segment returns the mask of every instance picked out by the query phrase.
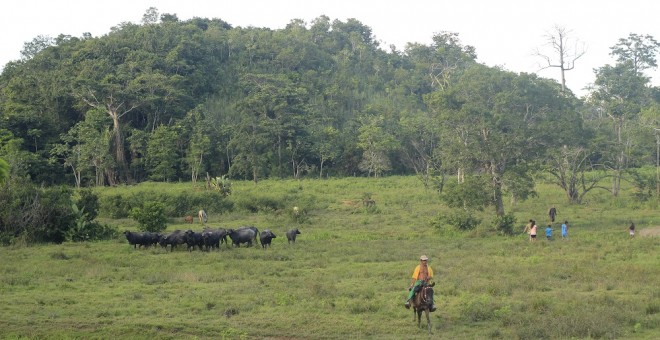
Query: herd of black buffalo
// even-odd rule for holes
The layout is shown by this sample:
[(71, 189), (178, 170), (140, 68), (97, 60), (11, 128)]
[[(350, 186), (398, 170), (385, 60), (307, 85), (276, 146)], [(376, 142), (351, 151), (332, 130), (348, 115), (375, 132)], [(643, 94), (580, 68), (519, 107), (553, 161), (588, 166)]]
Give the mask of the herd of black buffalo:
[[(155, 246), (158, 244), (165, 249), (169, 246), (171, 252), (180, 245), (186, 244), (188, 251), (192, 251), (196, 248), (200, 250), (209, 251), (213, 249), (220, 249), (221, 244), (224, 243), (229, 247), (228, 238), (231, 239), (233, 246), (239, 247), (244, 242), (248, 247), (252, 246), (253, 242), (261, 245), (264, 249), (270, 246), (272, 239), (277, 237), (274, 233), (268, 229), (259, 232), (258, 228), (251, 226), (247, 226), (236, 229), (227, 229), (221, 228), (215, 229), (206, 227), (200, 232), (196, 232), (192, 230), (176, 230), (168, 234), (164, 234), (151, 232), (141, 232), (125, 231), (124, 234), (130, 245), (135, 248)], [(297, 227), (286, 232), (286, 235), (289, 243), (294, 243), (298, 234), (301, 234)]]

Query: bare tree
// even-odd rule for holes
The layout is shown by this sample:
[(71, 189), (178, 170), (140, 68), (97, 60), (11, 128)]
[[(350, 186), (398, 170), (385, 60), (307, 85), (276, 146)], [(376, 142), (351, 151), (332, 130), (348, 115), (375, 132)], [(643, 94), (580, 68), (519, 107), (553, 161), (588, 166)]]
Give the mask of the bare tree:
[(549, 68), (559, 68), (561, 72), (561, 79), (562, 93), (566, 88), (565, 72), (574, 69), (575, 62), (586, 53), (586, 48), (584, 43), (580, 43), (577, 39), (571, 39), (570, 35), (571, 31), (562, 26), (555, 25), (552, 31), (550, 31), (544, 36), (546, 40), (546, 50), (550, 49), (552, 51), (545, 53), (538, 48), (534, 51), (534, 55), (544, 59), (545, 61), (544, 65), (539, 65), (541, 70)]

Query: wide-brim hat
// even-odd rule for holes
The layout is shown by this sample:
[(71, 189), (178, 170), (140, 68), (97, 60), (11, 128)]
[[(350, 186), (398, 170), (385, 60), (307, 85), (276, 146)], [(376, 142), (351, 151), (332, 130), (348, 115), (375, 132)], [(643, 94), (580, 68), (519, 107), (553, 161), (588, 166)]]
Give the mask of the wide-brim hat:
[(420, 260), (424, 261), (428, 260), (428, 257), (426, 255), (422, 255), (420, 258)]

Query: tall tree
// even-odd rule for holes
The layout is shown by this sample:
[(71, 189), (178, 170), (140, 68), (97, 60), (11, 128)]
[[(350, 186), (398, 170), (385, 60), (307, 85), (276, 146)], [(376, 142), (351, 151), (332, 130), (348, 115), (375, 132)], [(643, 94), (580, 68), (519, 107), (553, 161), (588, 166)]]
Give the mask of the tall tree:
[(552, 30), (545, 35), (546, 43), (547, 48), (552, 51), (546, 52), (537, 48), (533, 54), (544, 59), (545, 64), (541, 65), (541, 69), (556, 68), (560, 69), (561, 89), (563, 93), (566, 89), (566, 72), (574, 69), (576, 61), (586, 53), (586, 48), (584, 43), (580, 43), (577, 39), (572, 39), (571, 35), (571, 31), (562, 26), (555, 25)]
[(631, 33), (627, 38), (620, 38), (615, 46), (611, 47), (611, 52), (610, 54), (616, 58), (617, 63), (623, 63), (630, 62), (634, 73), (641, 72), (649, 68), (657, 67), (657, 59), (656, 55), (660, 47), (660, 43), (656, 41), (654, 37), (650, 35), (642, 35)]
[(204, 159), (207, 157), (211, 150), (211, 143), (209, 135), (208, 123), (204, 116), (202, 109), (198, 107), (188, 113), (185, 120), (190, 134), (188, 141), (188, 147), (185, 159), (191, 174), (191, 180), (194, 187), (199, 175), (204, 169)]
[(518, 75), (500, 70), (479, 65), (475, 65), (467, 70), (456, 83), (447, 90), (434, 92), (427, 97), (426, 101), (442, 123), (443, 163), (455, 164), (472, 172), (481, 172), (488, 175), (492, 202), (499, 217), (504, 215), (503, 193), (505, 176), (513, 169), (521, 171), (516, 165), (537, 161), (544, 151), (562, 142), (558, 123), (573, 115), (570, 111), (570, 103), (553, 83), (528, 74)]
[(659, 46), (657, 42), (650, 36), (641, 36), (632, 34), (626, 39), (620, 39), (616, 45), (611, 48), (611, 54), (618, 60), (615, 66), (607, 65), (595, 70), (596, 76), (594, 90), (591, 95), (592, 103), (608, 116), (611, 121), (615, 137), (612, 147), (611, 156), (612, 168), (614, 172), (611, 191), (614, 196), (618, 196), (624, 170), (628, 166), (633, 148), (632, 141), (632, 129), (642, 108), (649, 104), (650, 97), (649, 78), (643, 74), (643, 70), (656, 65), (656, 52)]

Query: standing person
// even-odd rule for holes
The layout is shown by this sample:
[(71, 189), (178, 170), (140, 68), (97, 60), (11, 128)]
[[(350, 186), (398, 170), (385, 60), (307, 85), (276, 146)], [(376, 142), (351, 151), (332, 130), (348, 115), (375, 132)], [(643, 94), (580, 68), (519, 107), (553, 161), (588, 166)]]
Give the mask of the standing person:
[(546, 238), (549, 242), (552, 238), (552, 228), (550, 224), (548, 224), (545, 230), (546, 236)]
[(528, 223), (525, 226), (524, 233), (527, 233), (528, 235), (529, 240), (531, 241), (531, 234), (530, 234), (532, 226), (533, 226), (534, 222), (531, 218)]
[(530, 230), (530, 241), (533, 242), (536, 240), (537, 234), (537, 226), (535, 221), (533, 221), (533, 224)]
[[(429, 284), (432, 280), (433, 276), (433, 272), (432, 268), (428, 264), (428, 258), (425, 254), (420, 257), (420, 264), (416, 266), (413, 272), (412, 277), (412, 282), (409, 288), (409, 294), (405, 304), (405, 308), (409, 309), (411, 304), (410, 301), (413, 298), (416, 291), (423, 283)], [(436, 306), (434, 304), (431, 300), (431, 306), (430, 311), (432, 312), (436, 310)]]
[(557, 214), (557, 210), (554, 206), (550, 208), (548, 213), (550, 218), (551, 222), (555, 222), (555, 218)]
[(567, 239), (568, 237), (568, 222), (566, 219), (562, 225), (561, 224), (561, 229), (562, 239)]
[(635, 226), (633, 222), (631, 220), (631, 223), (628, 229), (630, 237), (633, 238), (635, 235)]

